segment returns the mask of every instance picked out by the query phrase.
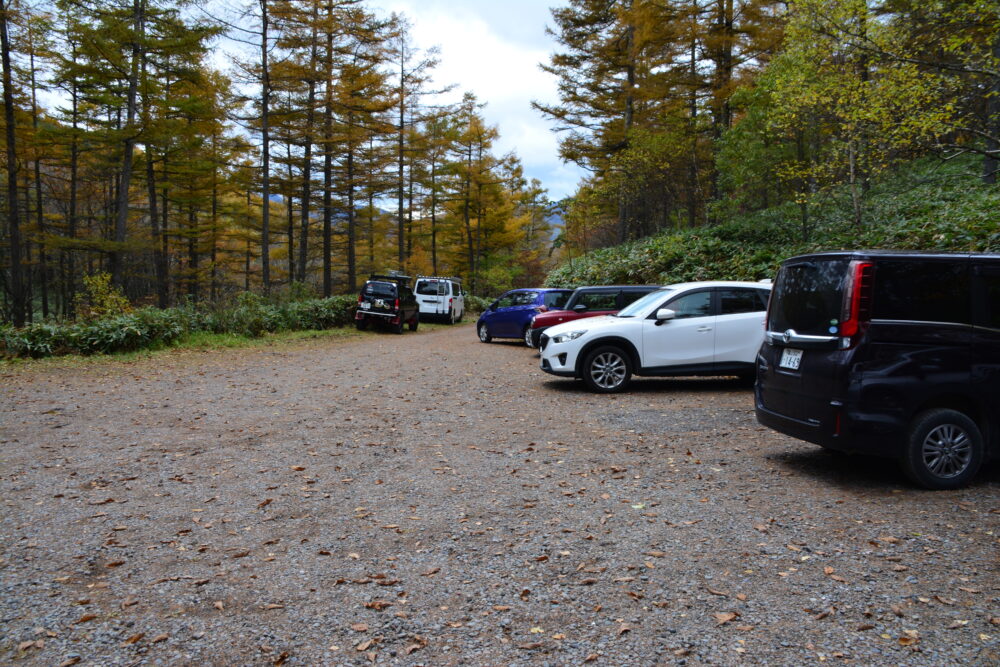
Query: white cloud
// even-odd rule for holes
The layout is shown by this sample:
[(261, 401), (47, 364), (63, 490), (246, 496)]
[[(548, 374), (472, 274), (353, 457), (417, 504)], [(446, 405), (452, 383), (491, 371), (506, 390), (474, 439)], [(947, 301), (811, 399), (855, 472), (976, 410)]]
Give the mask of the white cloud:
[(545, 119), (531, 108), (531, 101), (556, 102), (556, 79), (539, 68), (539, 63), (546, 62), (554, 45), (543, 32), (548, 16), (547, 4), (532, 0), (500, 2), (485, 0), (447, 3), (440, 0), (376, 0), (370, 4), (387, 13), (393, 11), (405, 14), (413, 22), (412, 37), (418, 48), (427, 49), (437, 45), (440, 49), (439, 64), (434, 73), (435, 86), (455, 84), (456, 88), (447, 101), (456, 101), (468, 90), (487, 105), (481, 112), (488, 123), (498, 126), (501, 137), (496, 146), (499, 153), (514, 152), (522, 159), (527, 178), (538, 178), (554, 200), (572, 193), (583, 173), (574, 166), (562, 164), (558, 157), (558, 139)]

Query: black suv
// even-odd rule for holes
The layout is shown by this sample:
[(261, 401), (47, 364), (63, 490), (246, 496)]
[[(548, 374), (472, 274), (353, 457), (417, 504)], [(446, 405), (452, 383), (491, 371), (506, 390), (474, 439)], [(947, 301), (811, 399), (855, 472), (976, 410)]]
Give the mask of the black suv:
[(985, 459), (1000, 455), (1000, 255), (963, 255), (910, 252), (860, 251), (804, 255), (783, 261), (772, 290), (763, 343), (757, 359), (756, 414), (759, 422), (783, 433), (838, 451), (897, 457), (908, 477), (917, 484), (932, 489), (956, 489), (970, 482)]
[(419, 305), (409, 285), (411, 278), (404, 275), (392, 273), (388, 274), (372, 274), (362, 289), (358, 298), (358, 305), (355, 317), (356, 328), (363, 331), (373, 322), (389, 326), (392, 331), (402, 334), (405, 322), (411, 331), (417, 330), (419, 319)]

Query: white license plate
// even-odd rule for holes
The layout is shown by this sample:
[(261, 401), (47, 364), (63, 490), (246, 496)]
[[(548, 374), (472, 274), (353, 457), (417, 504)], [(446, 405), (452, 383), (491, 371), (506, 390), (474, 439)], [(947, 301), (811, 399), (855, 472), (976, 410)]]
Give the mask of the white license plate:
[(366, 310), (371, 308), (371, 303), (369, 302), (362, 302), (361, 307)]
[(802, 350), (799, 349), (785, 348), (782, 355), (779, 365), (781, 367), (796, 370), (799, 368), (802, 355)]

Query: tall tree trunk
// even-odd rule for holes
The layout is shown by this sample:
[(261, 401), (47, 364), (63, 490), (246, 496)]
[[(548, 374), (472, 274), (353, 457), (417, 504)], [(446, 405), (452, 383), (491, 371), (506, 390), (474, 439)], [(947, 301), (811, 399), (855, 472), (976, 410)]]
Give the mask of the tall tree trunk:
[[(354, 156), (355, 150), (353, 141), (349, 137), (348, 141), (346, 161), (347, 217), (347, 278), (348, 288), (352, 293), (357, 286), (356, 247), (356, 223), (354, 201), (355, 173)], [(353, 114), (348, 114), (347, 131), (349, 135), (353, 132)]]
[(9, 0), (0, 0), (0, 57), (3, 69), (3, 90), (7, 167), (8, 213), (8, 228), (10, 252), (10, 283), (12, 319), (14, 325), (18, 327), (25, 326), (25, 300), (21, 260), (21, 241), (17, 188), (18, 162), (15, 139), (15, 119), (11, 70), (10, 47), (8, 36), (8, 22)]
[(133, 153), (136, 137), (135, 121), (137, 102), (137, 93), (140, 63), (144, 56), (145, 24), (146, 0), (133, 0), (133, 31), (131, 49), (131, 56), (126, 107), (126, 121), (124, 129), (123, 158), (117, 197), (114, 233), (114, 247), (109, 258), (113, 284), (124, 288), (122, 265), (129, 209), (129, 192), (133, 166)]
[(306, 266), (308, 254), (309, 219), (311, 207), (312, 149), (312, 131), (315, 115), (316, 82), (315, 77), (316, 65), (318, 60), (317, 29), (319, 4), (314, 2), (312, 10), (312, 23), (310, 43), (310, 57), (306, 123), (304, 136), (303, 177), (301, 205), (301, 227), (299, 247), (299, 281), (305, 283), (306, 279)]
[(295, 222), (293, 200), (293, 180), (291, 142), (291, 137), (289, 136), (286, 146), (287, 168), (287, 181), (284, 189), (285, 197), (287, 219), (286, 223), (288, 240), (288, 278), (289, 286), (295, 279), (294, 240)]
[(332, 23), (333, 3), (328, 1), (326, 5), (327, 27), (326, 25), (325, 70), (323, 148), (324, 157), (323, 168), (324, 183), (323, 204), (323, 297), (330, 297), (332, 293), (332, 166), (332, 130), (333, 108), (333, 28)]
[(269, 34), (268, 0), (259, 0), (262, 26), (261, 39), (261, 120), (262, 142), (262, 214), (261, 247), (262, 281), (265, 294), (269, 294), (271, 285), (269, 260), (270, 186), (269, 174), (270, 168), (269, 108), (271, 88), (268, 61)]
[(404, 270), (405, 263), (404, 246), (404, 145), (406, 100), (405, 51), (406, 46), (405, 40), (401, 40), (400, 59), (399, 112), (399, 124), (397, 130), (397, 166), (398, 170), (397, 179), (397, 202), (398, 206), (397, 219), (398, 253), (399, 270)]
[[(70, 87), (71, 105), (71, 117), (72, 133), (70, 145), (70, 191), (68, 209), (67, 234), (71, 244), (76, 236), (78, 200), (78, 178), (79, 144), (78, 136), (79, 106), (78, 89), (75, 79)], [(67, 273), (65, 289), (67, 294), (65, 313), (72, 318), (75, 314), (74, 296), (75, 292), (75, 264), (76, 252), (72, 246), (65, 252)], [(77, 53), (77, 45), (73, 41), (71, 49), (71, 54), (75, 61)]]
[[(49, 270), (44, 236), (45, 231), (41, 173), (41, 158), (39, 154), (34, 161), (34, 174), (36, 225), (36, 231), (39, 247), (39, 273), (42, 313), (43, 318), (49, 318), (49, 301), (48, 286)], [(29, 63), (32, 106), (32, 124), (36, 143), (37, 139), (39, 120), (37, 101), (37, 85), (35, 61), (34, 34), (29, 35), (30, 45)]]

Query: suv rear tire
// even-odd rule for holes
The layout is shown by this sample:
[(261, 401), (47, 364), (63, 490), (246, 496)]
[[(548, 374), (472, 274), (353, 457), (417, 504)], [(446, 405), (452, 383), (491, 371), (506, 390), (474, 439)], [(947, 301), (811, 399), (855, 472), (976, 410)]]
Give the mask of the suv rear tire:
[(917, 415), (912, 422), (901, 462), (904, 473), (915, 483), (926, 488), (938, 490), (955, 489), (967, 485), (978, 471), (984, 459), (984, 445), (982, 435), (976, 423), (964, 413), (951, 409), (938, 408), (926, 411)]
[(368, 323), (366, 319), (359, 319), (355, 321), (357, 330), (362, 331), (366, 330), (368, 327)]
[(601, 393), (617, 393), (623, 391), (630, 383), (632, 372), (632, 363), (628, 354), (618, 347), (608, 345), (598, 347), (587, 354), (581, 369), (582, 378), (587, 388), (594, 392)]

